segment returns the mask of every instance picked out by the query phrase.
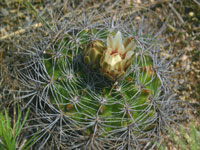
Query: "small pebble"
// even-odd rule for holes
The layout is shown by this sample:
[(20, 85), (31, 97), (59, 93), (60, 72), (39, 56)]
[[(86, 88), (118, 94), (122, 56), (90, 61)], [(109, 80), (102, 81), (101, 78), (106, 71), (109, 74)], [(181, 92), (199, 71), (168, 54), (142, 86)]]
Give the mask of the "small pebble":
[(7, 9), (3, 8), (2, 7), (1, 12), (3, 15), (4, 16), (8, 16), (9, 15), (9, 11), (8, 13)]
[(189, 16), (192, 16), (190, 17), (194, 16), (194, 12), (189, 12)]

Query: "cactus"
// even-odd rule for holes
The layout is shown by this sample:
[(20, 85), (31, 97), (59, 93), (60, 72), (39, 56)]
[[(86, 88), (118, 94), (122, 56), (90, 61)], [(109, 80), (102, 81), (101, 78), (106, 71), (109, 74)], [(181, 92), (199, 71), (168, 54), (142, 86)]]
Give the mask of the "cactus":
[(71, 22), (63, 27), (58, 24), (58, 28), (64, 27), (59, 31), (46, 33), (47, 29), (45, 28), (39, 31), (33, 42), (27, 51), (30, 57), (30, 60), (23, 69), (19, 71), (20, 80), (26, 88), (23, 98), (29, 98), (27, 105), (31, 104), (40, 119), (36, 119), (37, 131), (40, 127), (41, 135), (37, 142), (41, 142), (35, 147), (44, 149), (50, 145), (56, 149), (141, 149), (150, 144), (148, 142), (158, 140), (163, 128), (172, 119), (174, 107), (172, 106), (174, 98), (170, 91), (168, 84), (170, 80), (168, 76), (167, 71), (171, 62), (166, 63), (164, 58), (159, 58), (159, 47), (156, 43), (156, 39), (152, 35), (142, 34), (135, 29), (135, 24), (124, 22), (123, 27), (116, 29), (101, 23), (92, 23), (87, 27), (83, 26), (79, 27), (76, 19), (73, 27)]
[[(151, 59), (147, 54), (141, 59), (139, 55), (132, 60), (132, 64), (128, 62), (132, 67), (127, 74), (123, 76), (123, 79), (113, 78), (126, 73), (127, 66), (122, 73), (117, 71), (120, 71), (124, 68), (121, 63), (127, 63), (120, 60), (115, 64), (118, 65), (122, 68), (121, 70), (114, 66), (114, 69), (109, 63), (109, 56), (107, 56), (108, 63), (99, 65), (104, 59), (107, 47), (102, 45), (103, 39), (95, 42), (91, 40), (84, 50), (80, 48), (71, 50), (67, 49), (69, 41), (65, 40), (63, 47), (59, 53), (61, 53), (61, 57), (56, 57), (58, 52), (50, 52), (46, 49), (44, 56), (46, 58), (44, 61), (45, 67), (47, 72), (52, 79), (55, 87), (50, 93), (51, 94), (50, 99), (52, 104), (60, 108), (62, 112), (77, 122), (79, 122), (80, 127), (88, 124), (89, 127), (85, 130), (87, 135), (93, 134), (96, 125), (99, 131), (98, 135), (104, 136), (111, 132), (119, 128), (123, 128), (132, 124), (138, 124), (137, 129), (142, 131), (151, 128), (155, 120), (151, 122), (150, 119), (154, 118), (156, 114), (154, 110), (147, 105), (150, 103), (149, 97), (153, 97), (155, 95), (159, 95), (159, 88), (160, 82), (151, 68), (152, 64)], [(133, 53), (131, 54), (127, 53), (131, 58), (133, 54), (141, 50), (135, 46), (128, 49)], [(85, 34), (90, 35), (89, 31), (81, 34), (82, 37)], [(133, 66), (139, 66), (139, 71), (134, 69)], [(71, 55), (71, 51), (74, 51), (77, 55)], [(94, 66), (100, 66), (93, 70)], [(112, 71), (116, 71), (116, 73), (112, 75)], [(73, 63), (75, 68), (70, 67)], [(110, 81), (107, 79), (115, 80), (115, 82)], [(88, 68), (90, 64), (93, 68)], [(70, 72), (74, 74), (66, 74)], [(99, 120), (94, 121), (95, 118)], [(117, 34), (121, 34), (119, 31)], [(108, 68), (105, 68), (106, 64)], [(110, 74), (106, 73), (110, 71)], [(104, 78), (108, 77), (108, 79)], [(136, 135), (140, 133), (136, 133)]]

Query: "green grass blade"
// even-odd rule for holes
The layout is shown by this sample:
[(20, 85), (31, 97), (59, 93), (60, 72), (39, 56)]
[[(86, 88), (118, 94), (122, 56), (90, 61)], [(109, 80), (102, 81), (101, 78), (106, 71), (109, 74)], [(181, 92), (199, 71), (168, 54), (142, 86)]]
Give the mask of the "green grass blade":
[(47, 26), (48, 28), (52, 30), (51, 26), (40, 16), (31, 3), (27, 0), (25, 0), (24, 4), (29, 10), (34, 12), (35, 15), (39, 18), (42, 23), (43, 24)]

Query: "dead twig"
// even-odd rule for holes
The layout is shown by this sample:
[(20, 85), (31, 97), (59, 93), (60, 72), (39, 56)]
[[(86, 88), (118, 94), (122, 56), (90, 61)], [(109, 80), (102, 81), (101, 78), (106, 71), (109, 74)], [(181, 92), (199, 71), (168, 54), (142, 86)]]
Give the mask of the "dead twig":
[(182, 17), (181, 16), (176, 10), (170, 2), (169, 5), (169, 6), (176, 15), (180, 21), (182, 23), (180, 24), (185, 24), (185, 23)]
[(0, 41), (2, 41), (9, 38), (14, 36), (17, 35), (27, 32), (29, 29), (34, 29), (38, 28), (42, 26), (42, 23), (36, 23), (36, 24), (29, 26), (23, 29), (21, 29), (17, 31), (11, 33), (7, 35), (0, 37)]
[(3, 55), (4, 49), (0, 49), (0, 61), (1, 63), (3, 59)]
[(196, 1), (198, 0), (193, 0), (194, 2), (200, 6), (200, 2)]

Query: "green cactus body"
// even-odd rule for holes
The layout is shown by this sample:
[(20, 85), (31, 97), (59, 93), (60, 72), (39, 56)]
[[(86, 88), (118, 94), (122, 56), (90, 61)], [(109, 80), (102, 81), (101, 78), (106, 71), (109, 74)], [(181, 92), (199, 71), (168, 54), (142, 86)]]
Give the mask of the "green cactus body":
[[(40, 27), (28, 30), (17, 48), (27, 59), (28, 61), (19, 66), (18, 73), (19, 79), (23, 89), (19, 93), (25, 104), (25, 108), (31, 106), (30, 114), (34, 119), (27, 120), (27, 134), (39, 133), (33, 149), (96, 150), (129, 150), (152, 149), (155, 147), (154, 142), (159, 140), (161, 136), (166, 130), (165, 126), (169, 126), (176, 121), (180, 109), (179, 105), (180, 103), (173, 91), (175, 84), (173, 77), (176, 72), (171, 70), (171, 66), (177, 59), (175, 55), (173, 58), (167, 56), (161, 56), (163, 48), (168, 49), (168, 42), (164, 43), (164, 37), (160, 35), (166, 25), (156, 14), (151, 8), (139, 9), (135, 11), (131, 8), (125, 8), (124, 1), (110, 1), (100, 2), (96, 1), (94, 7), (88, 7), (94, 2), (86, 1), (81, 2), (67, 1), (55, 2), (57, 3), (49, 3), (50, 9), (46, 9), (40, 14), (39, 20), (45, 23)], [(162, 29), (158, 29), (161, 23), (163, 23)], [(77, 9), (74, 10), (74, 4), (77, 4)], [(169, 54), (173, 51), (169, 50)]]
[[(83, 135), (92, 135), (98, 130), (98, 134), (102, 137), (108, 136), (112, 132), (116, 137), (121, 129), (132, 125), (136, 126), (135, 135), (139, 135), (141, 131), (149, 130), (155, 127), (156, 121), (151, 121), (156, 115), (155, 109), (149, 105), (151, 96), (159, 94), (160, 90), (160, 82), (152, 68), (153, 68), (151, 58), (146, 54), (143, 56), (139, 55), (135, 55), (130, 67), (124, 76), (114, 82), (105, 77), (99, 70), (99, 62), (103, 52), (105, 49), (105, 41), (108, 35), (108, 32), (103, 32), (99, 40), (87, 42), (85, 42), (87, 37), (94, 32), (101, 32), (103, 31), (92, 30), (88, 31), (83, 31), (78, 35), (82, 41), (78, 48), (73, 49), (74, 43), (67, 38), (57, 43), (60, 47), (59, 53), (55, 50), (46, 50), (44, 54), (44, 64), (54, 86), (53, 90), (50, 91), (50, 102), (64, 113), (64, 114), (77, 123), (76, 127), (70, 126), (78, 130), (84, 128), (88, 129), (82, 131)], [(136, 46), (134, 50), (135, 52), (139, 52), (140, 48)], [(138, 65), (138, 70), (133, 68)]]

